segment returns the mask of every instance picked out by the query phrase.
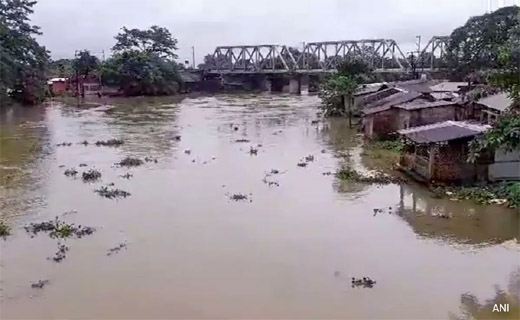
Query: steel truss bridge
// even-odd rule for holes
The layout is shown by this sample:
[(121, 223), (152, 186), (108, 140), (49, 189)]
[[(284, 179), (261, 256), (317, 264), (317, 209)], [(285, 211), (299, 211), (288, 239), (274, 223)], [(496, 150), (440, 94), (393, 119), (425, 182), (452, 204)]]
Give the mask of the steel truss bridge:
[[(210, 66), (206, 66), (205, 72), (219, 74), (267, 74), (286, 73), (315, 74), (336, 72), (338, 64), (342, 61), (348, 59), (361, 59), (377, 72), (407, 72), (411, 70), (410, 62), (399, 47), (394, 39), (367, 39), (359, 40), (312, 42), (305, 44), (302, 51), (283, 45), (266, 44), (260, 45), (218, 46), (211, 57), (212, 62)], [(434, 36), (416, 57), (415, 66), (422, 66), (422, 70), (433, 70), (441, 68), (437, 64), (445, 55), (445, 50), (449, 37)]]

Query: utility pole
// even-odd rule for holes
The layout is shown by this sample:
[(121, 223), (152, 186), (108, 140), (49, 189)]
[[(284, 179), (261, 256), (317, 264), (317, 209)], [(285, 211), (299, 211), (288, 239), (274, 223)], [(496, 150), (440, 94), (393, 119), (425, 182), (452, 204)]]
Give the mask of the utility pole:
[[(417, 35), (419, 36), (416, 36), (417, 42), (416, 40), (417, 52), (417, 58), (416, 60), (417, 62), (420, 61), (421, 55), (421, 35)], [(424, 62), (423, 64), (422, 71), (424, 71)], [(415, 72), (416, 66), (414, 66), (414, 74)], [(413, 58), (413, 52), (412, 54), (412, 60)]]
[(195, 48), (194, 46), (190, 47), (192, 48), (192, 68), (195, 69)]

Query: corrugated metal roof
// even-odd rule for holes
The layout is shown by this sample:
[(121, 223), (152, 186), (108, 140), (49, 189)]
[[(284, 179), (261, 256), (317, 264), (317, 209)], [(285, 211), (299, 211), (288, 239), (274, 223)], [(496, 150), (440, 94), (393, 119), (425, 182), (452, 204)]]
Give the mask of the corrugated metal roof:
[(413, 100), (418, 98), (422, 96), (422, 93), (416, 92), (410, 92), (402, 91), (382, 99), (374, 102), (366, 106), (363, 111), (365, 114), (369, 114), (386, 110), (390, 109), (392, 106), (405, 103)]
[(430, 87), (432, 91), (437, 92), (458, 92), (461, 88), (462, 87), (467, 87), (469, 83), (465, 82), (450, 82), (446, 81), (437, 84)]
[(493, 95), (483, 98), (477, 101), (478, 104), (481, 104), (489, 108), (501, 111), (505, 111), (508, 107), (512, 105), (513, 101), (506, 93), (501, 93)]
[(456, 121), (447, 121), (438, 123), (430, 125), (415, 127), (398, 131), (399, 134), (416, 143), (432, 143), (441, 142), (476, 136), (490, 129), (492, 126), (473, 123)]
[(417, 100), (412, 102), (398, 105), (397, 105), (393, 107), (408, 110), (415, 110), (429, 108), (439, 107), (446, 106), (456, 105), (459, 103), (456, 101), (437, 101), (431, 102), (427, 100)]
[(356, 91), (355, 95), (361, 95), (373, 93), (378, 91), (387, 87), (387, 83), (386, 82), (383, 82), (379, 83), (374, 83), (366, 84), (361, 87)]

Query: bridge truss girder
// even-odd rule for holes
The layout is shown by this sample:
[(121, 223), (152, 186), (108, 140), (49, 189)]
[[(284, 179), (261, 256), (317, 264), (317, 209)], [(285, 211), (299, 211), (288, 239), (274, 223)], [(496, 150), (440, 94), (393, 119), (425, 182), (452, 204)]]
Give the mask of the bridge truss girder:
[[(313, 69), (315, 61), (310, 60), (316, 58), (320, 69), (327, 70), (336, 69), (341, 60), (360, 58), (368, 63), (371, 68), (383, 70), (388, 69), (399, 69), (403, 70), (409, 67), (408, 61), (395, 41), (391, 39), (370, 39), (366, 40), (332, 41), (307, 43), (304, 47), (303, 53), (298, 58), (297, 63), (297, 67), (303, 69)], [(394, 67), (385, 66), (385, 62), (389, 58), (396, 63)]]
[(428, 66), (431, 70), (435, 69), (435, 60), (442, 60), (446, 55), (446, 49), (450, 36), (435, 36), (430, 39), (426, 45), (420, 53), (417, 59), (417, 65), (423, 64), (421, 65), (427, 64), (429, 59), (429, 66)]
[(242, 71), (255, 72), (282, 70), (283, 71), (290, 71), (295, 69), (296, 61), (294, 57), (287, 46), (275, 45), (269, 44), (267, 45), (228, 46), (220, 46), (216, 48), (213, 54), (213, 58), (216, 63), (216, 70), (230, 71), (234, 71), (238, 72)]

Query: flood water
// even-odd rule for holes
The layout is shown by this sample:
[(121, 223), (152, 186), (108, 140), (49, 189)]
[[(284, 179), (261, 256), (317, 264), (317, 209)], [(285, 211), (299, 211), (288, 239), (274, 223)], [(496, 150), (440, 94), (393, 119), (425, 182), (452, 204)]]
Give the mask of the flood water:
[[(520, 279), (519, 212), (498, 206), (484, 206), (435, 198), (423, 187), (411, 184), (382, 186), (338, 181), (330, 173), (347, 164), (364, 171), (371, 160), (363, 158), (359, 138), (344, 119), (336, 119), (310, 123), (316, 118), (318, 97), (275, 95), (220, 95), (212, 97), (125, 99), (78, 106), (54, 102), (40, 108), (4, 110), (1, 115), (0, 156), (0, 213), (12, 228), (12, 235), (1, 241), (1, 318), (193, 318), (306, 318), (415, 318), (442, 319), (461, 315), (461, 308), (478, 300), (482, 305), (497, 294), (495, 285), (508, 293)], [(97, 228), (91, 236), (60, 240), (70, 248), (62, 262), (52, 261), (59, 242), (42, 233), (33, 238), (22, 228), (30, 223), (48, 221), (57, 216), (65, 222)], [(106, 199), (93, 190), (111, 184), (132, 194), (128, 198)], [(124, 168), (114, 165), (127, 156), (156, 159), (134, 168)], [(367, 276), (377, 281), (372, 288), (351, 288), (351, 277), (361, 278)], [(99, 182), (83, 183), (80, 174), (94, 167), (103, 174)], [(125, 140), (121, 147), (95, 146), (94, 142), (114, 138)], [(246, 201), (232, 201), (229, 196), (239, 193), (247, 195)], [(71, 167), (80, 172), (77, 178), (63, 175)], [(50, 280), (42, 289), (30, 287), (40, 280)], [(297, 166), (309, 154), (315, 157), (304, 167)], [(126, 247), (108, 256), (109, 249), (124, 243)], [(452, 215), (452, 219), (439, 218), (441, 214)], [(257, 149), (257, 154), (250, 154), (250, 147)], [(120, 176), (128, 173), (132, 175), (128, 180)], [(72, 146), (56, 146), (69, 141)], [(280, 173), (267, 175), (275, 168)], [(78, 144), (86, 139), (90, 145)]]

